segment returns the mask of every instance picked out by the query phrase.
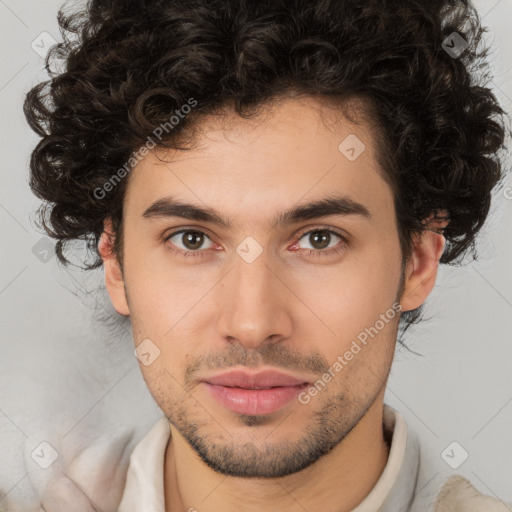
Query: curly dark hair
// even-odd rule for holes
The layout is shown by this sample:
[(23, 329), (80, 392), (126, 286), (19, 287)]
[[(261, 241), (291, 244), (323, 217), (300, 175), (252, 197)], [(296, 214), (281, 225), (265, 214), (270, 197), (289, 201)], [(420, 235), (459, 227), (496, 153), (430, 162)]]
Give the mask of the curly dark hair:
[[(51, 79), (34, 87), (26, 96), (24, 111), (30, 126), (43, 138), (32, 153), (30, 187), (44, 201), (38, 213), (40, 224), (49, 235), (57, 239), (56, 250), (60, 262), (67, 264), (62, 247), (71, 240), (84, 239), (96, 258), (86, 269), (102, 266), (97, 247), (107, 217), (111, 219), (115, 235), (114, 248), (122, 266), (122, 206), (128, 178), (120, 180), (104, 197), (97, 194), (161, 124), (193, 98), (197, 105), (157, 142), (158, 146), (187, 148), (194, 144), (187, 128), (199, 125), (202, 115), (214, 113), (229, 105), (240, 117), (256, 116), (259, 108), (281, 96), (313, 96), (338, 102), (342, 109), (353, 97), (364, 100), (375, 126), (379, 162), (393, 191), (400, 241), (405, 260), (410, 254), (412, 235), (428, 228), (423, 221), (432, 215), (450, 220), (444, 232), (447, 242), (441, 263), (454, 263), (475, 249), (475, 238), (489, 213), (492, 191), (501, 182), (504, 172), (498, 153), (505, 145), (504, 113), (492, 91), (484, 86), (489, 77), (486, 59), (489, 48), (480, 44), (485, 31), (476, 9), (465, 0), (149, 0), (90, 0), (83, 11), (67, 13), (61, 8), (58, 16), (63, 42), (52, 48), (45, 63)], [(468, 45), (459, 56), (448, 51), (454, 44), (453, 35)]]

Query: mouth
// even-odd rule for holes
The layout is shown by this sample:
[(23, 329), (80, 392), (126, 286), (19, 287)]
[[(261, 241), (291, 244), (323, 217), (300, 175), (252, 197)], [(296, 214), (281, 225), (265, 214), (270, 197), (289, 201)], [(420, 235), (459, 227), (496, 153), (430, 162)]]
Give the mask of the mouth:
[(238, 414), (253, 415), (264, 415), (276, 412), (295, 399), (300, 392), (310, 385), (308, 381), (272, 370), (268, 370), (254, 374), (238, 371), (229, 372), (206, 379), (202, 381), (210, 395), (222, 406)]

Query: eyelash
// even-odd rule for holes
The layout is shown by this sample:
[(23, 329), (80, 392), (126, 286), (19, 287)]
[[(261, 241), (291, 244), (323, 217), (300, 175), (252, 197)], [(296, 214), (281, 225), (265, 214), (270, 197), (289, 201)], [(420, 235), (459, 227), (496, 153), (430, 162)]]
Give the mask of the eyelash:
[[(301, 251), (307, 251), (307, 255), (315, 257), (316, 256), (331, 256), (342, 252), (348, 244), (347, 237), (340, 232), (331, 228), (314, 227), (316, 228), (311, 229), (300, 234), (298, 240), (313, 232), (327, 232), (338, 236), (341, 240), (341, 245), (335, 247), (327, 250), (323, 250), (319, 249), (315, 250), (309, 249), (301, 249)], [(186, 251), (179, 249), (172, 248), (169, 243), (169, 247), (172, 252), (179, 254), (185, 257), (208, 257), (205, 250), (190, 251), (192, 250)], [(195, 229), (181, 229), (164, 236), (163, 241), (166, 242), (176, 235), (184, 233), (196, 233), (204, 235), (209, 238), (208, 234), (203, 231)]]

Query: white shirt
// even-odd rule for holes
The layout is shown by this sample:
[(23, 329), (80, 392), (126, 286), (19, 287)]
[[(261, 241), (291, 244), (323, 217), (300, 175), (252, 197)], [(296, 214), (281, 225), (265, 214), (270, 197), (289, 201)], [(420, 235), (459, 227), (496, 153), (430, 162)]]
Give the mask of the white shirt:
[[(448, 472), (449, 478), (441, 471), (430, 468), (428, 463), (420, 455), (419, 443), (413, 432), (409, 431), (402, 415), (385, 403), (383, 421), (385, 430), (392, 436), (388, 460), (380, 477), (368, 496), (351, 512), (464, 512), (469, 503), (474, 512), (504, 512), (509, 510), (504, 503), (481, 494), (466, 480), (459, 476), (453, 476), (453, 472)], [(164, 461), (166, 448), (170, 435), (170, 425), (166, 417), (162, 417), (134, 449), (131, 455), (124, 492), (117, 512), (165, 512), (164, 483)]]

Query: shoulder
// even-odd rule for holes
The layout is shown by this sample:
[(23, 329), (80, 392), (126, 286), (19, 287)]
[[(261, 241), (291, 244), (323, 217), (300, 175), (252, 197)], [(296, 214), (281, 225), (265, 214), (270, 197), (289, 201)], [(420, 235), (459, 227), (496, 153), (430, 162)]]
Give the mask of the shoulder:
[(512, 510), (512, 506), (500, 500), (481, 493), (466, 479), (461, 476), (452, 476), (445, 481), (436, 499), (434, 508), (434, 512), (508, 512)]

